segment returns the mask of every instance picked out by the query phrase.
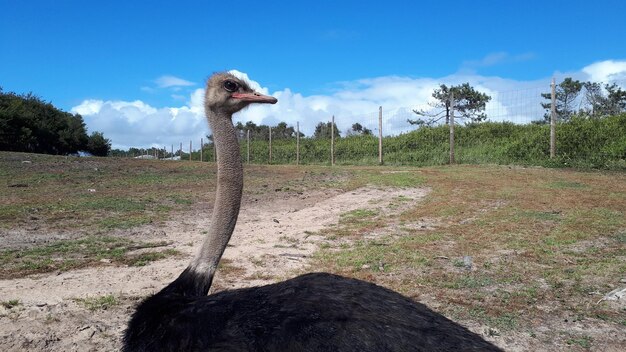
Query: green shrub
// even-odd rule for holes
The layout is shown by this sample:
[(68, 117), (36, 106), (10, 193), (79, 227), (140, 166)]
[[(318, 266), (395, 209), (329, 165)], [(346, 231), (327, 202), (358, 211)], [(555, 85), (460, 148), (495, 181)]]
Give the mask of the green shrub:
[[(621, 169), (626, 168), (626, 114), (602, 118), (574, 117), (568, 122), (558, 124), (556, 132), (557, 150), (556, 158), (550, 160), (550, 125), (535, 124), (519, 125), (508, 122), (486, 122), (455, 126), (455, 158), (457, 163), (476, 164), (514, 164), (556, 167), (571, 166), (575, 167)], [(448, 164), (449, 160), (449, 126), (444, 126), (420, 128), (410, 132), (395, 136), (383, 137), (384, 163), (391, 165), (410, 165), (419, 166)], [(337, 164), (350, 165), (374, 165), (378, 163), (378, 138), (370, 135), (356, 135), (335, 139), (335, 160)], [(300, 164), (330, 164), (330, 139), (300, 138)], [(273, 140), (272, 151), (272, 164), (296, 164), (296, 139)], [(255, 140), (250, 143), (250, 162), (264, 164), (269, 162), (269, 141)], [(242, 160), (246, 161), (247, 149), (246, 142), (242, 140), (241, 147)]]

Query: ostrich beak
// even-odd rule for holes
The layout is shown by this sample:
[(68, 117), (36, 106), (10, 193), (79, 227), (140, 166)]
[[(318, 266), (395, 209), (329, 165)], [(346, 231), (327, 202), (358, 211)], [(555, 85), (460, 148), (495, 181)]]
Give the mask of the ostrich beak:
[(264, 95), (257, 92), (253, 92), (251, 93), (233, 93), (231, 96), (236, 99), (241, 99), (239, 100), (247, 101), (253, 103), (264, 103), (275, 104), (277, 101), (277, 99), (271, 96)]

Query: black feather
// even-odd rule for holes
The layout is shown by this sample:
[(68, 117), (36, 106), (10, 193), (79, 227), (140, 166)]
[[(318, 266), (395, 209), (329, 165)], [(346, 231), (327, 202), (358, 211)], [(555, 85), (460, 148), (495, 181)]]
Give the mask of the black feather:
[(478, 335), (426, 307), (388, 289), (363, 281), (325, 273), (312, 273), (270, 285), (222, 292), (208, 296), (192, 297), (182, 294), (171, 285), (141, 303), (130, 321), (124, 340), (123, 352), (159, 351), (501, 351), (497, 347), (484, 340)]

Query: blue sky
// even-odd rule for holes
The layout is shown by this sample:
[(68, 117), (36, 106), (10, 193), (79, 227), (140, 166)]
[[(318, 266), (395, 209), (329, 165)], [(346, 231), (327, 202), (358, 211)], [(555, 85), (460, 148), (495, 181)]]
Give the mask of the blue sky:
[[(383, 103), (410, 106), (420, 102), (408, 98), (412, 91), (426, 92), (437, 84), (467, 81), (494, 91), (528, 88), (543, 84), (553, 76), (572, 75), (581, 79), (626, 78), (626, 26), (624, 22), (626, 1), (330, 1), (305, 2), (291, 1), (84, 1), (18, 1), (0, 0), (0, 85), (6, 91), (31, 92), (67, 111), (81, 112), (90, 130), (101, 130), (118, 146), (165, 144), (191, 135), (200, 135), (207, 130), (201, 116), (201, 89), (204, 81), (211, 72), (236, 69), (260, 84), (264, 92), (283, 97), (276, 108), (244, 112), (257, 122), (314, 120), (349, 106), (358, 114)], [(137, 124), (156, 124), (141, 129)], [(389, 90), (377, 96), (384, 86)], [(134, 127), (135, 139), (128, 129)]]

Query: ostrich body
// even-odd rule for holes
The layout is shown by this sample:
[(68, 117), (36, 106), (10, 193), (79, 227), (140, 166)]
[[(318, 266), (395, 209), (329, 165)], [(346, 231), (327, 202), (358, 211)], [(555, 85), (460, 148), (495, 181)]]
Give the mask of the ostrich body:
[(205, 111), (214, 136), (217, 152), (217, 193), (209, 232), (199, 252), (179, 277), (159, 292), (143, 301), (136, 309), (125, 333), (123, 351), (394, 351), (501, 351), (498, 348), (468, 330), (424, 306), (388, 289), (367, 282), (325, 273), (312, 273), (274, 284), (221, 292), (207, 296), (218, 263), (234, 229), (239, 210), (243, 184), (243, 172), (236, 132), (232, 123), (232, 114), (252, 103), (276, 103), (277, 99), (254, 92), (246, 83), (227, 73), (220, 73), (212, 76), (206, 84)]

